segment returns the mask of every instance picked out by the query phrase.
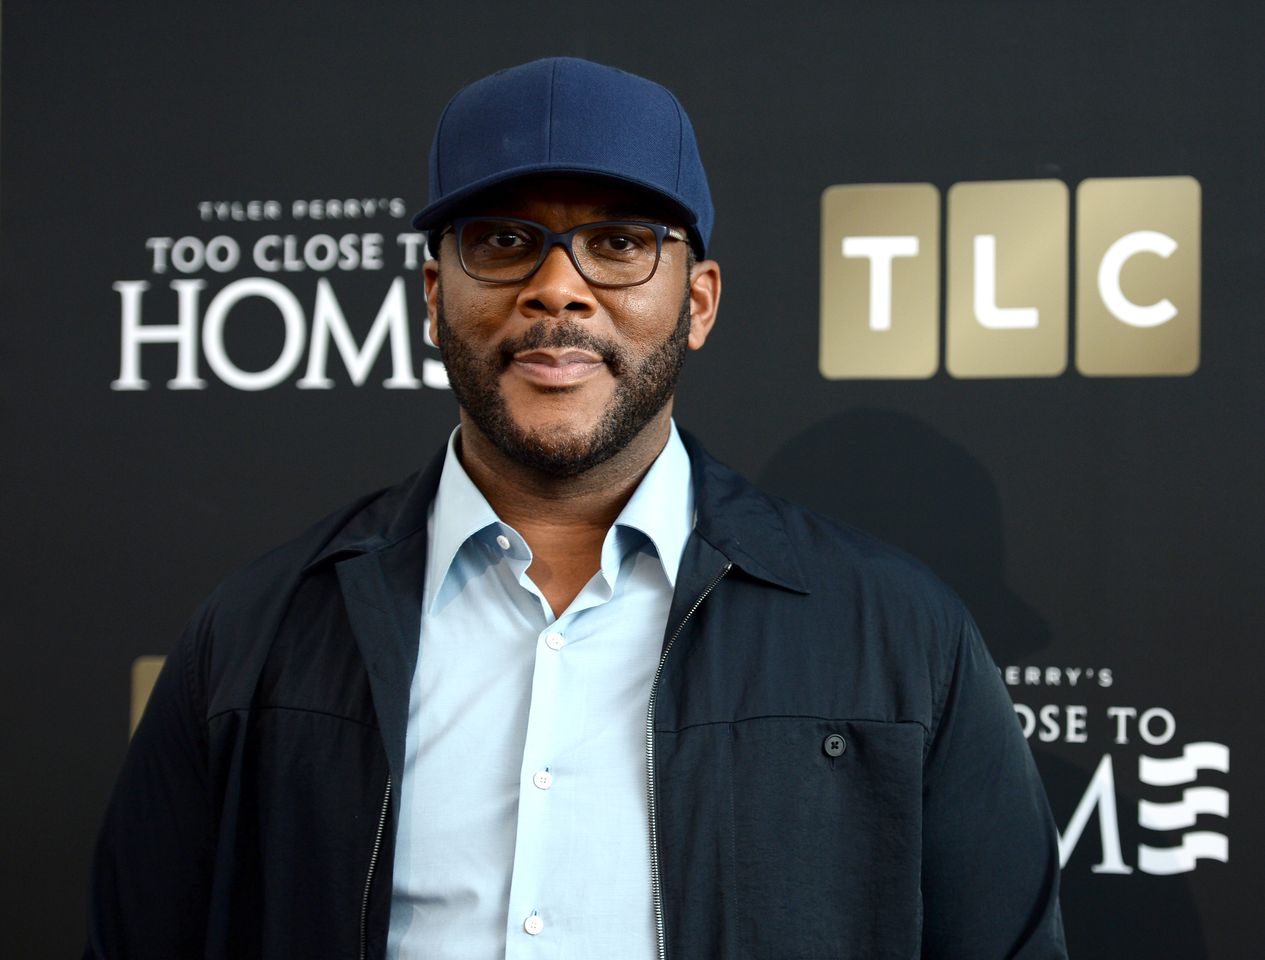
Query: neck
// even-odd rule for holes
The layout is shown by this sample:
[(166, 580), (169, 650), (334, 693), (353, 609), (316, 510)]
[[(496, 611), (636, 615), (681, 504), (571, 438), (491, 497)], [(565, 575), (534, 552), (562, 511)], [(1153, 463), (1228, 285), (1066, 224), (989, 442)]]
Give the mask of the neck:
[(670, 433), (670, 404), (622, 450), (604, 462), (576, 476), (558, 478), (512, 460), (492, 444), (462, 411), (459, 454), (464, 468), (499, 517), (523, 535), (534, 555), (529, 575), (545, 595), (556, 615), (561, 614), (600, 566), (601, 548), (607, 532), (665, 445)]

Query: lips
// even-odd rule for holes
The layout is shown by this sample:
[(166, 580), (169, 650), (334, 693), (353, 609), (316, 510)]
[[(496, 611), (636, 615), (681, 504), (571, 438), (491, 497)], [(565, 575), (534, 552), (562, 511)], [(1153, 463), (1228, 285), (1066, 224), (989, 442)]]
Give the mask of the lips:
[(537, 349), (522, 351), (513, 354), (510, 366), (512, 370), (529, 380), (545, 386), (568, 386), (576, 384), (604, 369), (606, 363), (602, 357), (592, 352), (573, 348), (561, 349)]

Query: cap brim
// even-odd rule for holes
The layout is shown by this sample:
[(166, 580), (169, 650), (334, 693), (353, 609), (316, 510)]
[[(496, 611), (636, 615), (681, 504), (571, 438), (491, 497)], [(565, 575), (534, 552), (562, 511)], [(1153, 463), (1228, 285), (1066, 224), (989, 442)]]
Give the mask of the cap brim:
[(705, 255), (705, 245), (697, 228), (697, 216), (681, 199), (648, 182), (629, 177), (612, 174), (604, 170), (573, 165), (533, 164), (501, 172), (471, 183), (446, 195), (440, 200), (428, 205), (414, 215), (411, 222), (414, 229), (430, 231), (445, 225), (456, 216), (460, 215), (464, 207), (478, 195), (517, 180), (548, 175), (564, 175), (636, 188), (652, 196), (655, 202), (665, 207), (666, 211), (679, 217), (681, 225), (685, 227), (697, 254), (701, 257)]

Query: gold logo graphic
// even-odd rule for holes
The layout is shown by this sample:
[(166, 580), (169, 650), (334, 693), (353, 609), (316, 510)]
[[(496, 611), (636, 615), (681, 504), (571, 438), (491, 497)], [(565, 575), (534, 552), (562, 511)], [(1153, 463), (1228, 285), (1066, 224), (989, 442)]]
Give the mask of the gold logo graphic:
[(165, 660), (165, 656), (153, 655), (141, 655), (133, 661), (131, 669), (131, 694), (129, 736), (134, 732), (139, 722)]
[[(1087, 376), (1189, 375), (1199, 364), (1200, 186), (1190, 177), (1094, 179), (1081, 182), (1076, 192), (1076, 370)], [(1057, 180), (958, 183), (948, 190), (946, 221), (945, 368), (956, 378), (1057, 377), (1068, 367), (1069, 199), (1067, 185)], [(940, 338), (939, 265), (939, 191), (928, 183), (829, 186), (822, 194), (820, 370), (827, 379), (928, 378), (939, 369)]]
[(820, 368), (831, 379), (867, 377), (930, 378), (939, 367), (939, 193), (932, 184), (893, 184), (869, 186), (833, 186), (823, 192), (822, 207)]
[(1191, 177), (1087, 180), (1077, 187), (1077, 370), (1091, 376), (1190, 375), (1199, 366), (1200, 236), (1200, 184)]
[(946, 367), (954, 377), (1058, 376), (1067, 364), (1067, 280), (1068, 190), (1060, 180), (955, 184), (948, 192)]

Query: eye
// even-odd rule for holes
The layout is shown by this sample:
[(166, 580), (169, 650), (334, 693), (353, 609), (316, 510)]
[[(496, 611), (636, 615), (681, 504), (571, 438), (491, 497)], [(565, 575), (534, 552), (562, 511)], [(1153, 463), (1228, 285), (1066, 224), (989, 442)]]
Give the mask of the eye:
[(623, 251), (631, 249), (637, 245), (637, 240), (625, 234), (612, 234), (602, 239), (614, 251)]
[(528, 240), (521, 232), (509, 229), (501, 229), (494, 233), (487, 235), (482, 242), (494, 247), (502, 249), (508, 249), (525, 244)]
[(523, 229), (509, 225), (497, 224), (499, 225), (472, 225), (475, 229), (469, 230), (468, 241), (475, 245), (487, 246), (497, 249), (511, 249), (527, 245), (530, 241), (530, 237)]
[(474, 260), (504, 259), (533, 253), (539, 248), (540, 238), (526, 225), (511, 222), (493, 221), (474, 221), (466, 224), (462, 234), (462, 244), (466, 256)]
[(594, 256), (622, 260), (653, 257), (656, 245), (653, 231), (634, 224), (620, 224), (594, 228), (584, 236), (584, 249)]

